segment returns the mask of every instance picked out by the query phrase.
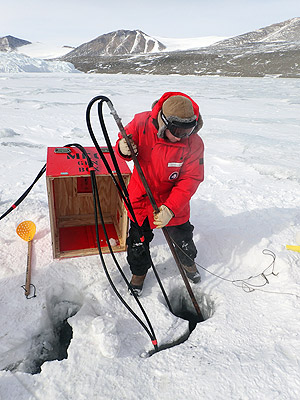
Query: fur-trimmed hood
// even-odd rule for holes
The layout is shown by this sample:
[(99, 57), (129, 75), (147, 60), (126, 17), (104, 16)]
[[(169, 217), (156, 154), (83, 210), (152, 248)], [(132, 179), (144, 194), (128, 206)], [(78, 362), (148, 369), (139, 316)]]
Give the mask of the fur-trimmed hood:
[[(168, 99), (173, 96), (182, 96), (190, 100), (192, 104), (193, 110), (196, 117), (197, 123), (193, 133), (197, 133), (201, 129), (203, 125), (203, 121), (201, 115), (199, 111), (199, 106), (187, 95), (181, 92), (167, 92), (162, 95), (160, 99), (156, 100), (152, 105), (152, 109), (151, 113), (152, 121), (155, 126), (158, 130), (158, 136), (163, 138), (166, 127), (161, 119), (161, 111), (163, 107), (164, 102)], [(180, 119), (184, 120), (186, 118), (181, 118), (183, 117), (174, 115), (173, 118)], [(188, 119), (190, 120), (192, 116), (189, 115)]]

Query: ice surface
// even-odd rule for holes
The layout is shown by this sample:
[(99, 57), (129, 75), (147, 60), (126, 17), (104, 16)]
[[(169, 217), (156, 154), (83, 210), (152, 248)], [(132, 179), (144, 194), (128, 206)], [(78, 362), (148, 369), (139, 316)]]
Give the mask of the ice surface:
[(23, 54), (19, 54), (15, 52), (11, 52), (7, 53), (3, 52), (0, 52), (0, 73), (4, 73), (37, 72), (65, 72), (63, 73), (71, 72), (75, 72), (79, 73), (71, 63), (59, 61), (46, 61), (40, 58), (34, 58)]
[[(300, 272), (299, 253), (285, 250), (285, 244), (296, 244), (296, 233), (300, 231), (299, 197), (300, 121), (299, 80), (171, 76), (94, 75), (54, 73), (9, 74), (1, 73), (0, 78), (0, 155), (2, 171), (0, 175), (0, 213), (6, 211), (31, 183), (46, 161), (47, 146), (62, 146), (71, 141), (92, 146), (85, 123), (85, 112), (88, 102), (97, 95), (109, 96), (125, 125), (138, 112), (145, 110), (165, 91), (178, 90), (188, 93), (199, 103), (205, 125), (200, 132), (205, 144), (205, 179), (191, 201), (191, 220), (195, 227), (195, 240), (198, 251), (197, 262), (207, 270), (201, 270), (202, 283), (191, 287), (210, 318), (197, 325), (186, 341), (146, 358), (141, 357), (154, 347), (141, 327), (124, 308), (111, 289), (97, 256), (53, 261), (45, 179), (41, 178), (24, 202), (0, 222), (0, 311), (0, 398), (5, 400), (52, 399), (84, 400), (197, 399), (213, 400), (234, 399), (300, 399), (299, 358), (300, 348), (299, 295)], [(17, 365), (14, 372), (4, 369), (16, 362), (25, 360), (33, 346), (38, 352), (41, 341), (36, 342), (36, 337), (62, 319), (66, 319), (72, 329), (72, 339), (67, 350), (68, 358), (43, 362), (40, 373), (32, 375)], [(146, 278), (142, 301), (154, 328), (159, 344), (172, 343), (187, 332), (187, 321), (170, 314), (151, 270)], [(153, 260), (168, 295), (183, 296), (184, 286), (161, 232), (156, 232), (152, 247)], [(15, 228), (22, 220), (34, 220), (37, 230), (33, 244), (32, 281), (37, 288), (37, 298), (27, 300), (21, 287), (25, 280), (27, 244), (16, 235)], [(279, 276), (268, 275), (268, 284), (248, 294), (228, 281), (259, 275), (255, 282), (262, 286), (267, 281), (259, 274), (270, 265), (271, 257), (261, 254), (266, 247), (276, 254), (275, 271)], [(121, 294), (135, 310), (139, 311), (109, 256), (104, 256), (113, 280)], [(106, 107), (103, 114), (113, 143), (117, 137), (117, 127)], [(126, 275), (130, 278), (125, 253), (118, 253), (117, 258)], [(94, 128), (100, 145), (106, 145), (100, 131)]]

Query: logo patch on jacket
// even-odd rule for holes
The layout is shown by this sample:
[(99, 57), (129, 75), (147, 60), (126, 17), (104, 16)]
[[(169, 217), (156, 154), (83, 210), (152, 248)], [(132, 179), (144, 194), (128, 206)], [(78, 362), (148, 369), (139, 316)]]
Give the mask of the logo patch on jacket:
[(174, 172), (170, 175), (168, 179), (171, 180), (177, 179), (177, 178), (179, 174), (176, 170), (175, 172)]

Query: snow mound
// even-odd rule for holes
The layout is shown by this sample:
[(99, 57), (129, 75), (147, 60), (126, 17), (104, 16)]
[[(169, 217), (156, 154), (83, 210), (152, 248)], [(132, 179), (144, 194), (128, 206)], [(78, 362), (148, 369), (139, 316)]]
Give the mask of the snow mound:
[(32, 72), (41, 72), (45, 73), (54, 72), (61, 72), (70, 73), (79, 72), (72, 64), (68, 62), (56, 61), (47, 61), (40, 59), (36, 58), (32, 58), (23, 54), (9, 53), (0, 52), (0, 73), (9, 73)]

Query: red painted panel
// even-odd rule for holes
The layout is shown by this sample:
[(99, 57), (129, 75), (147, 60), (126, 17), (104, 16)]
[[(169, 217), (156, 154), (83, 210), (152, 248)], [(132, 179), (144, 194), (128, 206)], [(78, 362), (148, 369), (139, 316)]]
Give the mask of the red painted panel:
[[(85, 226), (63, 227), (59, 229), (59, 236), (60, 250), (61, 252), (75, 250), (80, 250), (90, 248), (97, 248), (96, 233), (96, 229), (94, 225), (87, 225)], [(118, 237), (115, 229), (113, 224), (107, 224), (105, 225), (109, 240), (110, 239), (114, 239), (119, 245)], [(104, 234), (103, 229), (101, 225), (99, 225), (99, 233), (100, 243), (101, 247), (107, 247), (107, 243)]]
[(92, 193), (92, 183), (90, 177), (77, 177), (77, 193)]
[[(55, 152), (56, 147), (49, 147), (47, 154), (47, 166), (46, 175), (50, 177), (73, 176), (89, 175), (87, 160), (80, 150), (74, 147), (70, 148), (71, 152), (68, 154)], [(96, 174), (103, 175), (107, 175), (108, 173), (102, 160), (95, 147), (85, 147), (86, 150), (93, 162)], [(131, 174), (130, 170), (126, 162), (115, 153), (118, 164), (122, 174)], [(105, 158), (114, 173), (114, 167), (109, 153), (104, 151)]]

